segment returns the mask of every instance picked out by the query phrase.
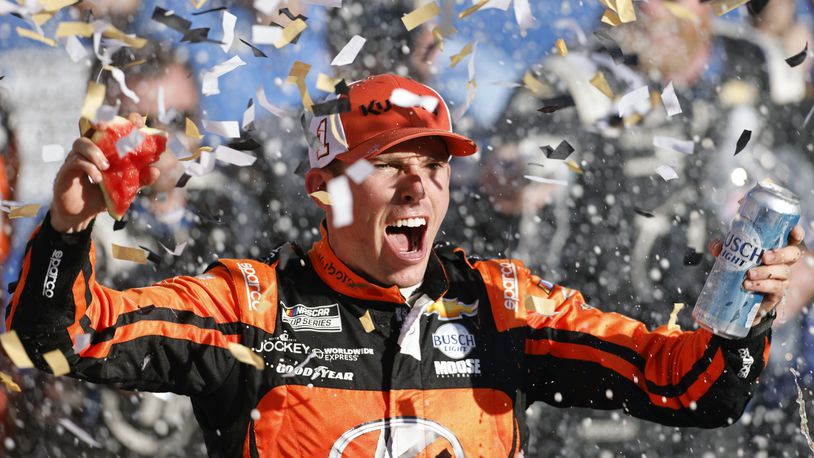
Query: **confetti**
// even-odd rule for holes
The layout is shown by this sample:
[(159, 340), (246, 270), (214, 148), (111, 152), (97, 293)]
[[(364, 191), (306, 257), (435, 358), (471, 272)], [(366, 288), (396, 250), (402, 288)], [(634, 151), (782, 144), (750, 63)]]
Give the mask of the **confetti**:
[(664, 136), (653, 136), (653, 145), (657, 147), (662, 148), (689, 155), (694, 154), (694, 142), (691, 140), (682, 140)]
[(254, 352), (249, 348), (237, 343), (228, 342), (228, 349), (233, 356), (239, 361), (252, 366), (259, 370), (264, 370), (264, 362), (262, 357)]
[(239, 41), (248, 46), (252, 50), (254, 57), (260, 57), (267, 58), (267, 55), (261, 50), (255, 46), (245, 40), (239, 37)]
[(649, 211), (636, 207), (635, 206), (634, 210), (636, 213), (642, 216), (649, 218), (651, 218), (655, 216), (655, 214)]
[(119, 85), (121, 92), (135, 103), (139, 103), (140, 99), (137, 94), (127, 87), (124, 72), (120, 69), (115, 67), (109, 66), (105, 66), (104, 68), (109, 71), (114, 79)]
[(626, 94), (620, 98), (617, 104), (619, 115), (623, 118), (637, 114), (643, 114), (649, 111), (651, 106), (650, 101), (650, 94), (648, 86), (645, 85)]
[(59, 24), (54, 35), (59, 38), (71, 36), (79, 36), (88, 37), (92, 36), (94, 32), (94, 27), (92, 23), (66, 21), (59, 23)]
[(467, 92), (467, 96), (463, 105), (455, 109), (453, 113), (453, 118), (456, 122), (459, 121), (468, 110), (476, 94), (477, 85), (475, 79), (475, 56), (477, 43), (476, 41), (473, 45), (472, 53), (468, 63), (468, 81), (466, 86)]
[(682, 110), (673, 85), (672, 80), (664, 89), (661, 94), (661, 100), (667, 113), (667, 116), (670, 117), (682, 113)]
[(9, 219), (35, 217), (39, 211), (40, 205), (38, 204), (29, 204), (27, 205), (11, 207), (11, 211), (9, 213)]
[(195, 123), (187, 117), (185, 119), (185, 136), (196, 139), (202, 139), (203, 137)]
[(253, 101), (253, 99), (249, 99), (247, 107), (243, 114), (241, 126), (244, 131), (250, 128), (255, 119), (255, 107)]
[(303, 21), (307, 21), (307, 17), (301, 14), (296, 15), (295, 17), (291, 12), (288, 7), (284, 7), (279, 10), (279, 14), (285, 15), (290, 21), (294, 21), (297, 19), (302, 19)]
[(568, 53), (568, 51), (567, 46), (563, 38), (558, 38), (555, 43), (555, 47), (559, 55), (565, 57)]
[(347, 97), (330, 100), (319, 104), (312, 105), (312, 111), (315, 116), (326, 116), (332, 114), (337, 114), (351, 111), (350, 101)]
[(528, 179), (535, 182), (547, 184), (552, 184), (565, 186), (569, 183), (564, 180), (551, 179), (537, 176), (528, 175), (524, 175), (524, 178)]
[(812, 117), (813, 114), (814, 116), (814, 105), (812, 105), (812, 106), (809, 110), (805, 118), (802, 126), (803, 128), (806, 127)]
[(53, 12), (58, 11), (63, 8), (80, 2), (77, 0), (38, 0), (38, 2), (42, 7), (44, 11)]
[(330, 206), (332, 201), (329, 193), (325, 191), (317, 191), (309, 195), (313, 197), (323, 204), (325, 205), (329, 205)]
[(331, 195), (332, 217), (332, 227), (338, 228), (350, 225), (353, 221), (353, 202), (348, 177), (344, 176), (339, 176), (328, 181), (327, 186), (327, 192)]
[(599, 71), (591, 78), (590, 83), (603, 94), (610, 99), (614, 99), (614, 94), (605, 78), (603, 72)]
[(614, 27), (621, 25), (622, 22), (617, 13), (611, 10), (605, 10), (601, 18), (601, 22), (608, 24)]
[(281, 37), (274, 43), (274, 46), (279, 49), (287, 45), (293, 40), (303, 31), (308, 27), (307, 23), (299, 18), (294, 21), (290, 23), (283, 29)]
[(303, 0), (304, 3), (317, 5), (335, 8), (342, 8), (342, 0)]
[(214, 40), (209, 39), (208, 34), (211, 28), (197, 28), (186, 31), (182, 37), (181, 42), (187, 42), (194, 43), (207, 42), (216, 43), (220, 44), (221, 42)]
[(349, 88), (345, 80), (344, 79), (335, 85), (335, 93), (337, 94), (341, 94), (348, 95), (349, 93)]
[(145, 246), (139, 245), (139, 248), (144, 249), (147, 254), (147, 260), (155, 264), (160, 266), (162, 262), (160, 255)]
[(223, 35), (221, 47), (225, 53), (228, 52), (232, 45), (234, 40), (234, 30), (237, 20), (236, 16), (227, 11), (224, 11), (222, 21)]
[(260, 86), (256, 92), (256, 97), (259, 105), (275, 116), (279, 118), (285, 117), (285, 113), (283, 109), (271, 104), (267, 99), (265, 93), (264, 87)]
[(17, 26), (16, 30), (19, 36), (43, 43), (52, 47), (56, 46), (55, 40), (45, 37), (33, 31)]
[(545, 146), (541, 146), (540, 148), (546, 156), (547, 158), (557, 160), (563, 160), (567, 159), (570, 154), (575, 150), (566, 140), (562, 140), (555, 149), (547, 145)]
[(749, 12), (754, 16), (758, 16), (769, 2), (769, 0), (751, 0), (747, 6)]
[(176, 15), (171, 11), (169, 11), (160, 7), (155, 7), (151, 19), (181, 33), (185, 33), (191, 28), (191, 22), (188, 20)]
[(220, 145), (215, 148), (215, 158), (220, 161), (229, 164), (241, 167), (250, 166), (256, 161), (256, 157), (235, 149), (222, 145)]
[(419, 96), (411, 92), (401, 88), (396, 88), (391, 93), (389, 99), (393, 105), (408, 108), (419, 106), (430, 112), (434, 112), (438, 105), (438, 99), (433, 96)]
[(616, 11), (621, 22), (623, 23), (627, 23), (636, 21), (636, 17), (635, 10), (632, 3), (632, 0), (616, 0)]
[(79, 439), (86, 443), (92, 447), (97, 448), (101, 448), (101, 444), (95, 440), (93, 438), (90, 434), (83, 430), (67, 418), (60, 418), (57, 422)]
[(685, 6), (676, 2), (664, 2), (663, 4), (664, 8), (668, 10), (671, 14), (677, 18), (690, 22), (697, 25), (700, 25), (700, 20), (697, 14)]
[(603, 50), (610, 54), (615, 64), (616, 63), (622, 63), (624, 59), (624, 53), (614, 39), (609, 34), (606, 30), (598, 30), (594, 32), (594, 36), (598, 39)]
[(359, 159), (353, 163), (353, 164), (346, 168), (345, 173), (351, 180), (360, 185), (374, 170), (374, 166), (368, 161), (364, 159)]
[(453, 68), (458, 65), (459, 62), (472, 53), (473, 49), (473, 43), (470, 42), (463, 47), (460, 52), (450, 57), (450, 67)]
[(366, 310), (364, 314), (358, 318), (365, 332), (369, 333), (375, 330), (375, 326), (368, 310)]
[(790, 58), (785, 59), (788, 65), (793, 68), (803, 63), (807, 56), (808, 52), (808, 41), (803, 50), (793, 56), (789, 57)]
[(670, 315), (667, 326), (667, 330), (681, 330), (680, 326), (676, 324), (678, 313), (684, 308), (685, 304), (683, 303), (673, 303), (673, 309)]
[(557, 315), (559, 312), (556, 311), (557, 301), (544, 297), (530, 295), (527, 296), (524, 304), (527, 311), (532, 313), (536, 313), (548, 317)]
[(683, 261), (683, 264), (687, 266), (692, 266), (699, 265), (703, 258), (703, 253), (697, 251), (692, 247), (686, 247), (685, 254)]
[(286, 80), (287, 83), (297, 84), (300, 94), (302, 103), (306, 110), (311, 110), (313, 103), (306, 87), (305, 80), (308, 72), (310, 71), (311, 65), (300, 61), (295, 61), (290, 70)]
[(217, 121), (203, 120), (203, 126), (204, 130), (217, 135), (228, 138), (240, 138), (240, 129), (237, 121)]
[(571, 95), (564, 95), (542, 100), (544, 105), (544, 106), (538, 109), (537, 111), (548, 114), (553, 113), (563, 108), (575, 106), (575, 101)]
[(533, 25), (534, 19), (531, 13), (531, 9), (528, 0), (514, 0), (513, 3), (515, 18), (518, 25), (521, 31), (521, 36), (526, 36), (526, 30)]
[(203, 74), (202, 81), (202, 93), (207, 96), (219, 94), (220, 93), (218, 81), (218, 78), (246, 64), (239, 56), (234, 56), (225, 62), (223, 62), (214, 66)]
[(53, 350), (43, 354), (43, 358), (48, 365), (55, 376), (59, 376), (67, 374), (70, 372), (70, 367), (68, 361), (60, 350)]
[[(191, 13), (193, 17), (194, 16), (198, 16), (208, 14), (214, 12), (225, 10), (227, 10), (227, 6), (220, 6), (222, 7), (217, 7), (209, 9), (202, 11)], [(199, 9), (205, 2), (205, 0), (203, 0), (199, 2), (197, 6), (194, 4), (192, 5), (196, 8), (194, 9)]]
[(0, 335), (0, 342), (7, 355), (16, 367), (22, 369), (33, 368), (34, 366), (23, 346), (21, 341), (15, 330), (10, 330)]
[(331, 62), (330, 66), (341, 66), (351, 64), (355, 59), (366, 41), (366, 39), (358, 35), (354, 35), (335, 57)]
[(115, 244), (111, 244), (112, 257), (115, 259), (145, 264), (147, 260), (147, 252), (139, 248), (126, 247)]
[(50, 162), (59, 162), (63, 160), (65, 156), (65, 151), (63, 146), (58, 144), (50, 144), (46, 145), (43, 145), (41, 155), (42, 161), (47, 163)]
[(463, 11), (459, 14), (457, 18), (462, 19), (476, 12), (488, 3), (491, 0), (481, 0), (476, 3)]
[(744, 150), (751, 138), (751, 134), (752, 134), (751, 130), (744, 129), (737, 141), (736, 148), (734, 155), (738, 154)]
[(12, 377), (4, 372), (0, 371), (0, 380), (7, 389), (13, 392), (18, 393), (22, 391), (18, 384), (15, 383)]
[(256, 10), (262, 13), (267, 16), (274, 14), (276, 12), (278, 4), (280, 3), (280, 0), (254, 0), (253, 5)]
[(583, 174), (584, 170), (575, 162), (571, 160), (566, 161), (566, 163), (567, 168), (575, 173), (579, 174)]
[(88, 55), (87, 51), (76, 36), (68, 36), (65, 42), (65, 49), (72, 61), (76, 63)]
[(159, 244), (165, 251), (171, 255), (176, 257), (181, 255), (183, 252), (187, 244), (187, 242), (182, 242), (184, 243), (177, 244), (175, 248), (176, 249), (171, 250), (164, 245), (160, 243)]
[(123, 42), (127, 45), (137, 49), (141, 49), (147, 44), (148, 40), (136, 36), (131, 34), (126, 34), (115, 27), (115, 26), (108, 24), (103, 32), (103, 37), (109, 38)]
[(317, 89), (327, 92), (335, 92), (336, 86), (342, 79), (338, 78), (334, 78), (319, 72), (317, 79), (316, 85)]
[(118, 156), (121, 158), (130, 152), (138, 148), (138, 147), (144, 139), (143, 135), (139, 131), (139, 129), (132, 129), (129, 134), (120, 138), (115, 144)]
[(257, 44), (264, 45), (272, 45), (280, 40), (282, 36), (283, 29), (277, 26), (252, 25), (252, 41)]
[(721, 16), (745, 4), (751, 0), (714, 0), (711, 2), (714, 13), (718, 16)]
[(408, 32), (411, 31), (422, 24), (438, 16), (441, 12), (439, 6), (434, 0), (422, 6), (403, 16), (401, 19)]
[(113, 227), (113, 231), (118, 231), (125, 228), (128, 222), (129, 222), (129, 218), (127, 217), (127, 213), (125, 213), (125, 214), (121, 220), (114, 220)]
[(678, 178), (678, 174), (673, 168), (668, 165), (661, 165), (655, 168), (655, 172), (661, 176), (665, 181), (669, 181)]
[(808, 444), (810, 450), (814, 453), (814, 442), (811, 437), (808, 425), (805, 404), (802, 391), (798, 381), (800, 374), (793, 368), (788, 368), (794, 376), (794, 379), (797, 390), (797, 402), (799, 407), (800, 425), (800, 429)]
[(191, 175), (184, 173), (183, 173), (175, 185), (175, 188), (182, 188), (186, 186), (191, 177)]
[(91, 335), (87, 333), (81, 333), (76, 335), (74, 340), (73, 349), (76, 354), (80, 354), (83, 350), (90, 346), (91, 340)]

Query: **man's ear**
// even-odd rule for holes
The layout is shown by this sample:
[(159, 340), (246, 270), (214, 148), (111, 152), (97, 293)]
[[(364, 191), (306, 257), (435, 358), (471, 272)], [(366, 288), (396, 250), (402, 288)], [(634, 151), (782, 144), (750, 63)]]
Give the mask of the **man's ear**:
[(306, 173), (305, 180), (306, 191), (311, 199), (322, 209), (327, 212), (330, 206), (312, 194), (320, 191), (327, 192), (327, 183), (333, 176), (329, 171), (319, 168), (312, 168)]

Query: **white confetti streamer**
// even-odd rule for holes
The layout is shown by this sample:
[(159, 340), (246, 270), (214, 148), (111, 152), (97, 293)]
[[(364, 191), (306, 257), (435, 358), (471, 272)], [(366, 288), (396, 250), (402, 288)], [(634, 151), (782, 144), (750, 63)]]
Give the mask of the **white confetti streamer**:
[(255, 120), (255, 106), (252, 100), (250, 100), (250, 104), (244, 112), (243, 114), (241, 126), (245, 131), (249, 125)]
[(252, 41), (254, 45), (272, 45), (278, 41), (281, 38), (283, 30), (281, 27), (260, 25), (252, 25)]
[(246, 153), (223, 145), (218, 145), (215, 150), (215, 158), (220, 161), (229, 164), (241, 167), (250, 166), (256, 161), (256, 157)]
[(176, 257), (181, 255), (185, 248), (188, 242), (184, 242), (180, 244), (176, 245), (175, 249), (171, 250), (159, 242), (159, 243), (165, 250), (168, 253)]
[(121, 69), (114, 67), (108, 67), (113, 77), (119, 85), (122, 93), (136, 103), (139, 103), (140, 99), (136, 93), (131, 90), (127, 87), (124, 73)]
[(514, 0), (513, 6), (516, 19), (521, 31), (521, 34), (525, 35), (526, 30), (532, 26), (534, 22), (534, 20), (528, 0)]
[(285, 117), (285, 111), (269, 102), (266, 97), (264, 87), (260, 86), (257, 90), (256, 95), (257, 100), (261, 107), (262, 107), (278, 118), (282, 118)]
[(65, 157), (65, 151), (63, 146), (58, 144), (51, 144), (47, 145), (43, 145), (41, 155), (43, 162), (49, 163), (50, 162), (58, 162), (62, 161)]
[(203, 120), (203, 126), (206, 131), (227, 138), (240, 138), (240, 128), (237, 121), (219, 121)]
[(357, 184), (361, 184), (374, 170), (374, 166), (368, 161), (364, 159), (359, 159), (351, 165), (345, 170), (345, 174), (352, 180)]
[(119, 157), (123, 157), (130, 152), (136, 149), (140, 145), (143, 140), (143, 136), (138, 129), (133, 129), (129, 134), (121, 138), (116, 142), (116, 146), (117, 152)]
[(318, 5), (328, 7), (337, 8), (341, 8), (342, 4), (342, 0), (303, 0), (304, 3)]
[(349, 225), (353, 222), (353, 204), (349, 181), (347, 176), (339, 176), (328, 181), (327, 186), (327, 191), (330, 195), (332, 204), (331, 209), (333, 226), (337, 228)]
[(528, 175), (524, 175), (524, 178), (537, 182), (547, 184), (552, 184), (565, 186), (569, 184), (566, 180), (562, 180), (552, 179), (536, 176)]
[(623, 118), (636, 114), (646, 114), (650, 109), (650, 98), (649, 89), (646, 85), (623, 95), (617, 104), (619, 115)]
[(654, 146), (667, 149), (689, 155), (694, 153), (694, 142), (690, 140), (682, 140), (664, 136), (654, 136), (653, 141)]
[(238, 56), (235, 56), (230, 59), (214, 66), (203, 75), (202, 80), (202, 93), (207, 96), (219, 94), (218, 78), (232, 71), (236, 68), (247, 64)]
[(672, 81), (663, 89), (661, 96), (662, 102), (669, 117), (682, 113), (682, 110), (673, 85)]
[(227, 11), (223, 11), (222, 26), (224, 32), (221, 47), (224, 52), (228, 52), (232, 45), (234, 40), (234, 31), (237, 19), (236, 16)]
[(83, 430), (75, 424), (70, 420), (66, 418), (59, 418), (58, 423), (73, 434), (79, 439), (86, 443), (92, 447), (96, 448), (100, 448), (101, 444), (94, 440), (92, 436), (88, 433)]
[(798, 397), (797, 401), (799, 408), (799, 414), (801, 421), (801, 432), (805, 438), (810, 449), (814, 454), (814, 442), (811, 437), (808, 425), (804, 399), (803, 398), (803, 394), (798, 379), (800, 375), (794, 368), (788, 368), (794, 376), (795, 384), (797, 389)]
[(73, 35), (66, 37), (65, 45), (65, 49), (72, 61), (76, 63), (87, 56), (88, 52), (77, 37)]
[(678, 174), (673, 168), (668, 165), (659, 165), (654, 171), (661, 176), (665, 181), (669, 181), (678, 178)]
[(437, 98), (433, 96), (419, 96), (411, 92), (401, 88), (397, 88), (392, 91), (389, 99), (391, 103), (397, 106), (409, 108), (410, 107), (421, 106), (429, 112), (434, 112), (439, 102)]
[(332, 61), (331, 66), (341, 66), (351, 64), (355, 59), (366, 41), (366, 39), (358, 35), (354, 35), (340, 51)]

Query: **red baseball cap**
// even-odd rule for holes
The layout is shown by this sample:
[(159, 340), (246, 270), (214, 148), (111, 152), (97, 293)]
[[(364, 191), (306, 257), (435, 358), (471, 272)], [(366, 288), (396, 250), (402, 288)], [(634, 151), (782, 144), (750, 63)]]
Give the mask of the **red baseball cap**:
[(433, 89), (411, 79), (391, 74), (372, 76), (349, 85), (347, 94), (337, 96), (349, 99), (350, 111), (314, 117), (310, 124), (310, 132), (317, 137), (309, 146), (309, 160), (312, 168), (324, 167), (336, 159), (349, 163), (376, 155), (399, 143), (419, 137), (436, 136), (444, 140), (449, 153), (454, 156), (467, 156), (477, 152), (477, 146), (471, 139), (452, 132), (451, 119), (448, 107), (442, 97)]

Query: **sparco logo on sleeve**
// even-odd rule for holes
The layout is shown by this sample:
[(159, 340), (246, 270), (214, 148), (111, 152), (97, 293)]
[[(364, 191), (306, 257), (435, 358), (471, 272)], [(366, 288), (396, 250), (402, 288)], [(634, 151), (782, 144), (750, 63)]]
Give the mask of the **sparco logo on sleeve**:
[(238, 263), (237, 265), (241, 272), (246, 286), (246, 292), (248, 300), (248, 310), (252, 311), (256, 311), (259, 307), (262, 294), (259, 279), (253, 266), (249, 263)]
[(517, 307), (519, 299), (519, 294), (516, 267), (512, 262), (500, 262), (501, 272), (501, 281), (503, 290), (504, 302), (504, 307), (509, 310), (515, 310)]
[(341, 332), (342, 328), (338, 304), (312, 307), (298, 304), (291, 307), (285, 306), (281, 307), (282, 321), (291, 326), (292, 330), (323, 332)]
[(49, 264), (44, 281), (42, 295), (48, 298), (53, 298), (54, 294), (55, 283), (57, 279), (59, 271), (59, 267), (63, 254), (62, 250), (54, 250), (51, 256)]

